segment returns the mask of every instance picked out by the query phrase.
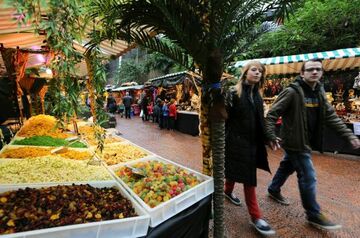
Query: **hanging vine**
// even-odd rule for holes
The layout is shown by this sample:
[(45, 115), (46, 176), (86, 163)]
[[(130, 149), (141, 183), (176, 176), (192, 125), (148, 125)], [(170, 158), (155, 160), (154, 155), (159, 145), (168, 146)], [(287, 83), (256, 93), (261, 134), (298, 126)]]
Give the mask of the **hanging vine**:
[(104, 148), (105, 132), (101, 127), (108, 119), (108, 115), (103, 111), (105, 98), (104, 93), (105, 95), (106, 76), (103, 64), (103, 60), (100, 56), (99, 49), (94, 47), (92, 50), (86, 52), (86, 61), (89, 73), (89, 76), (87, 80), (87, 88), (89, 92), (90, 101), (90, 105), (93, 117), (94, 125), (94, 135), (98, 143), (97, 150), (100, 154)]
[[(75, 71), (75, 65), (81, 61), (82, 55), (74, 49), (73, 44), (74, 39), (80, 42), (83, 35), (86, 23), (82, 18), (83, 14), (83, 9), (80, 1), (76, 0), (67, 0), (63, 1), (51, 0), (47, 1), (31, 0), (25, 1), (12, 1), (13, 6), (17, 9), (18, 13), (22, 15), (22, 22), (26, 24), (31, 20), (36, 29), (37, 33), (46, 34), (46, 40), (47, 44), (56, 55), (50, 66), (53, 72), (53, 77), (50, 82), (48, 92), (49, 96), (52, 100), (48, 112), (56, 117), (59, 121), (61, 126), (70, 121), (70, 119), (76, 117), (78, 110), (78, 96), (80, 93), (80, 89)], [(46, 13), (41, 11), (46, 8)]]
[[(31, 20), (36, 29), (36, 32), (46, 34), (46, 40), (48, 45), (54, 52), (56, 56), (51, 65), (53, 76), (49, 84), (48, 93), (51, 100), (48, 111), (58, 119), (62, 127), (78, 114), (78, 97), (81, 89), (78, 82), (75, 71), (75, 65), (85, 58), (73, 46), (73, 41), (82, 42), (87, 22), (84, 14), (86, 1), (72, 0), (63, 0), (65, 1), (51, 0), (47, 1), (41, 0), (33, 0), (19, 1), (8, 1), (17, 9), (18, 13), (22, 15), (21, 21), (26, 24)], [(87, 88), (91, 96), (92, 105), (91, 109), (94, 119), (95, 127), (101, 126), (109, 118), (103, 109), (105, 99), (104, 95), (105, 91), (106, 77), (103, 64), (104, 59), (101, 58), (99, 49), (93, 48), (85, 57), (89, 72), (89, 78), (87, 82)], [(95, 130), (95, 136), (98, 140), (98, 149), (102, 152), (105, 135), (103, 130)], [(46, 9), (46, 14), (41, 12), (41, 9)], [(74, 128), (77, 128), (76, 123), (74, 123)]]

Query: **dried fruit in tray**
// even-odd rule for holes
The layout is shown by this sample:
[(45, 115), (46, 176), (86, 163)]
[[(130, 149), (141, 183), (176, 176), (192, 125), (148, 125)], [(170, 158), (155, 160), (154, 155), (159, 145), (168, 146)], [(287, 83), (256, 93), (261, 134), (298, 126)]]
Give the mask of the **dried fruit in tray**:
[[(97, 145), (97, 142), (94, 135), (94, 129), (92, 126), (88, 126), (87, 125), (79, 127), (79, 132), (84, 139), (91, 145)], [(107, 135), (104, 142), (105, 146), (107, 144), (115, 143), (124, 141), (121, 138), (112, 136), (111, 135)], [(104, 132), (105, 134), (105, 130), (104, 128)]]
[[(16, 159), (25, 158), (33, 158), (52, 155), (51, 154), (51, 149), (46, 148), (28, 147), (17, 147), (15, 148), (9, 148), (3, 149), (5, 150), (0, 153), (0, 158), (7, 158), (11, 159), (12, 158)], [(86, 160), (90, 159), (92, 156), (91, 152), (85, 151), (74, 150), (68, 149), (66, 148), (63, 152), (57, 153), (59, 155), (64, 158), (68, 159), (81, 160)]]
[[(18, 140), (14, 140), (12, 144), (15, 145), (24, 145), (43, 146), (51, 146), (55, 147), (60, 146), (65, 146), (70, 143), (67, 140), (59, 138), (55, 138), (48, 136), (34, 136), (27, 138)], [(84, 143), (77, 141), (68, 146), (70, 147), (77, 148), (85, 148), (87, 147)]]
[(134, 160), (137, 159), (142, 158), (148, 155), (147, 153), (140, 149), (132, 145), (128, 144), (110, 144), (106, 146), (105, 147), (100, 157), (106, 162), (107, 165), (112, 165), (121, 163)]
[(171, 164), (167, 164), (154, 160), (136, 163), (131, 165), (134, 168), (138, 169), (145, 177), (138, 176), (132, 173), (132, 170), (125, 166), (114, 172), (122, 180), (147, 204), (152, 208), (166, 201), (199, 184), (201, 181), (193, 174), (184, 169)]
[(57, 138), (66, 138), (71, 136), (71, 135), (64, 133), (58, 128), (56, 128), (56, 122), (57, 122), (55, 117), (49, 115), (39, 114), (41, 115), (34, 116), (29, 119), (25, 122), (23, 126), (20, 130), (17, 135), (23, 137), (27, 137), (39, 135), (44, 135), (51, 136)]
[(61, 157), (50, 156), (48, 157), (40, 157), (32, 159), (20, 160), (11, 160), (0, 163), (0, 184), (36, 183), (53, 182), (63, 182), (86, 181), (111, 180), (112, 178), (110, 174), (104, 166), (88, 165), (86, 161), (81, 161), (65, 159)]
[(119, 190), (115, 188), (96, 188), (89, 185), (75, 185), (59, 186), (38, 189), (32, 188), (28, 188), (11, 191), (0, 194), (0, 235), (46, 228), (75, 224), (85, 223), (131, 217), (137, 216), (133, 207), (130, 201), (122, 196)]

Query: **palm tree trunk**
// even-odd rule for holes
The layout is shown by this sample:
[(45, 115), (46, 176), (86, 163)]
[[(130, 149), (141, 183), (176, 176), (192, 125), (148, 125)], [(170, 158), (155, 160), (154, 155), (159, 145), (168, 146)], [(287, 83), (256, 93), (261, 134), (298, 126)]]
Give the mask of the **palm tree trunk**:
[(204, 68), (204, 81), (209, 84), (205, 87), (208, 92), (203, 92), (204, 96), (202, 101), (207, 101), (208, 114), (207, 118), (210, 126), (210, 139), (211, 151), (213, 166), (214, 190), (213, 198), (214, 220), (214, 238), (223, 238), (225, 235), (224, 212), (224, 173), (225, 151), (225, 122), (227, 115), (225, 108), (225, 103), (220, 81), (223, 71), (223, 61), (221, 49), (214, 49), (207, 60), (206, 65)]
[(200, 136), (202, 144), (203, 169), (203, 173), (209, 176), (212, 176), (213, 172), (213, 164), (211, 155), (210, 134), (210, 129), (208, 121), (208, 106), (205, 101), (203, 97), (201, 97), (201, 102), (199, 118), (200, 123), (199, 128), (200, 132)]
[(213, 161), (214, 193), (213, 198), (214, 200), (214, 237), (217, 238), (224, 237), (225, 232), (224, 217), (224, 172), (225, 136), (225, 120), (220, 120), (218, 121), (213, 121), (210, 123), (211, 133), (211, 144)]

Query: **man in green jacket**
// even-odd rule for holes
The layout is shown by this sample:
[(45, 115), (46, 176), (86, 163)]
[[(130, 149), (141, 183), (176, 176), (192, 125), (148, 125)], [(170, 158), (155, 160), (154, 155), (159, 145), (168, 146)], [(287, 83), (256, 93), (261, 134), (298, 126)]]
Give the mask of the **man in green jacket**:
[[(323, 74), (322, 61), (315, 59), (304, 63), (301, 69), (300, 76), (296, 78), (295, 82), (281, 92), (269, 111), (266, 120), (266, 134), (270, 142), (270, 146), (275, 150), (280, 148), (280, 143), (285, 152), (285, 155), (268, 189), (269, 196), (278, 202), (285, 205), (289, 205), (288, 201), (281, 193), (281, 187), (292, 173), (296, 171), (297, 175), (302, 204), (306, 212), (308, 222), (315, 227), (330, 230), (342, 228), (341, 226), (332, 222), (323, 215), (319, 205), (316, 200), (316, 173), (312, 162), (311, 153), (312, 150), (322, 151), (322, 141), (324, 128), (325, 124), (331, 128), (344, 138), (350, 141), (354, 149), (360, 148), (360, 141), (336, 114), (333, 107), (327, 102), (323, 87), (319, 81)], [(281, 115), (282, 118), (281, 139), (275, 136), (275, 123)]]

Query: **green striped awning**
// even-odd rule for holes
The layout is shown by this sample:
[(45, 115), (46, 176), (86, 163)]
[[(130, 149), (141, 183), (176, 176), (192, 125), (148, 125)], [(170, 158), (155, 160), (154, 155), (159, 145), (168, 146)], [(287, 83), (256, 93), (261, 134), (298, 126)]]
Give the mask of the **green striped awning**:
[[(360, 48), (348, 48), (346, 49), (342, 49), (330, 51), (321, 52), (304, 54), (285, 56), (280, 56), (268, 58), (254, 59), (259, 61), (265, 65), (266, 69), (268, 75), (279, 74), (284, 74), (299, 73), (303, 62), (312, 59), (321, 59), (323, 62), (323, 66), (325, 71), (338, 70), (342, 70), (358, 68), (360, 67)], [(242, 68), (249, 60), (245, 60), (243, 61), (239, 61), (235, 63), (234, 67), (238, 68)]]

